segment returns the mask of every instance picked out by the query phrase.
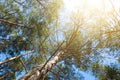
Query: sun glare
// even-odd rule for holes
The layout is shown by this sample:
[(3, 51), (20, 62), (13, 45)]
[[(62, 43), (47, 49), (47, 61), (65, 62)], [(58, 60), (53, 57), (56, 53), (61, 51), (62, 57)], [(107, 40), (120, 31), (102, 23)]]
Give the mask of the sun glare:
[(120, 0), (64, 0), (65, 5), (66, 9), (70, 10), (83, 9), (96, 9), (103, 10), (104, 9), (109, 10), (113, 7), (112, 6), (110, 2), (111, 1), (112, 1), (116, 9), (117, 8), (119, 7), (120, 9), (120, 4), (119, 6)]
[[(107, 24), (103, 24), (106, 26), (104, 26), (105, 28), (108, 24), (109, 23), (112, 21), (113, 15), (114, 13), (114, 16), (120, 20), (120, 16), (117, 16), (119, 15), (115, 13), (120, 13), (120, 0), (63, 0), (65, 5), (65, 11), (68, 12), (64, 14), (67, 14), (68, 17), (69, 15), (68, 19), (69, 21), (69, 18), (73, 17), (73, 15), (79, 17), (81, 17), (81, 16), (85, 18), (83, 18), (84, 20), (86, 24), (87, 22), (86, 28), (91, 27), (88, 25), (91, 25), (99, 23), (99, 24), (107, 22), (105, 23)], [(70, 15), (68, 14), (72, 14), (72, 15)]]

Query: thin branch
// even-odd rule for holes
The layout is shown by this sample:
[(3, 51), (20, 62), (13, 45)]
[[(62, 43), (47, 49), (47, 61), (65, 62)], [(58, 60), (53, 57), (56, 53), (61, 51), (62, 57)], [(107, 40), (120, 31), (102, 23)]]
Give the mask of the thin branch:
[(8, 75), (6, 74), (1, 76), (0, 75), (0, 79), (2, 79), (6, 77)]
[(13, 72), (9, 72), (11, 73), (8, 73), (4, 75), (0, 75), (0, 80), (3, 80), (5, 77), (11, 75), (9, 74), (13, 74)]
[(5, 42), (0, 42), (0, 45), (12, 44), (19, 44), (26, 43), (30, 43), (28, 42), (22, 42), (24, 41), (15, 42), (3, 41)]
[(64, 40), (61, 44), (51, 56), (42, 67), (40, 71), (43, 69), (50, 60), (60, 48), (63, 44), (64, 42)]
[(14, 0), (17, 4), (21, 5), (26, 8), (29, 8), (27, 7), (23, 4), (25, 2), (22, 2), (22, 3), (16, 0)]
[(45, 6), (39, 1), (41, 0), (35, 0), (42, 6), (45, 10)]
[(26, 55), (34, 52), (34, 50), (27, 52), (23, 54), (21, 54), (15, 57), (10, 58), (1, 62), (0, 63), (1, 66), (3, 64), (11, 61), (19, 58)]
[(14, 22), (9, 21), (2, 19), (0, 19), (0, 22), (3, 22), (11, 24), (20, 26), (24, 26), (25, 25)]
[(14, 72), (10, 72), (3, 75), (0, 75), (0, 80), (3, 80), (7, 75), (7, 77), (13, 74), (14, 74)]
[(60, 75), (59, 77), (58, 74), (50, 70), (49, 72), (50, 72), (54, 75), (59, 79)]
[(59, 75), (53, 71), (51, 69), (50, 72), (55, 75), (58, 79), (61, 78), (59, 77), (64, 78), (64, 76)]
[(65, 74), (67, 73), (62, 69), (61, 70), (61, 66), (60, 68), (57, 64), (56, 67)]
[(105, 31), (107, 32), (103, 31), (102, 30), (103, 34), (107, 34), (111, 33), (120, 32), (120, 30), (112, 30), (110, 31)]
[(113, 0), (109, 0), (109, 2), (110, 2), (115, 13), (120, 17), (120, 16), (115, 9), (115, 7), (112, 1)]
[(20, 58), (20, 61), (26, 72), (27, 74), (28, 71), (22, 60)]

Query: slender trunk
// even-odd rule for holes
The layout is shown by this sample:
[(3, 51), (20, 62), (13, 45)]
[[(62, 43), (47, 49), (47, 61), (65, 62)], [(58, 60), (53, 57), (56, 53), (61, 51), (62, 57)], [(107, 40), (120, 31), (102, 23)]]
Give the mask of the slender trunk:
[(59, 51), (56, 56), (49, 61), (48, 62), (42, 69), (40, 67), (33, 70), (34, 71), (29, 72), (26, 74), (21, 78), (18, 80), (43, 80), (44, 77), (47, 72), (53, 68), (51, 67), (54, 67), (56, 63), (60, 60), (61, 57), (64, 53), (64, 51)]

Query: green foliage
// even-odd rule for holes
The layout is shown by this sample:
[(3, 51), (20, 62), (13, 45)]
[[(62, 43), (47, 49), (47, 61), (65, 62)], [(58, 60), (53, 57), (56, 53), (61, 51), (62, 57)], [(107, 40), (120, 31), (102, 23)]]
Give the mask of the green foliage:
[(120, 64), (120, 58), (119, 56), (118, 61)]
[[(102, 49), (103, 51), (106, 47), (107, 48), (111, 50), (119, 50), (120, 46), (119, 41), (120, 43), (119, 36), (120, 35), (119, 28), (119, 20), (115, 20), (117, 17), (117, 15), (113, 13), (107, 13), (109, 12), (104, 13), (98, 10), (97, 9), (97, 13), (94, 11), (89, 11), (87, 12), (91, 12), (87, 17), (86, 14), (87, 11), (78, 11), (75, 13), (73, 12), (70, 16), (70, 18), (69, 23), (64, 26), (62, 31), (60, 30), (62, 26), (61, 26), (59, 21), (58, 18), (60, 17), (59, 12), (60, 8), (63, 4), (62, 0), (8, 0), (2, 0), (0, 3), (0, 19), (4, 20), (0, 22), (0, 37), (4, 38), (0, 40), (0, 41), (5, 43), (0, 44), (0, 49), (1, 53), (0, 54), (5, 54), (7, 59), (12, 57), (17, 56), (23, 52), (28, 51), (34, 49), (35, 53), (26, 56), (16, 60), (0, 65), (0, 68), (2, 68), (0, 76), (2, 76), (8, 73), (13, 73), (4, 78), (7, 79), (16, 79), (16, 73), (22, 72), (26, 67), (26, 70), (30, 71), (43, 63), (45, 63), (47, 59), (51, 56), (58, 47), (60, 43), (64, 40), (66, 42), (65, 43), (60, 50), (66, 48), (65, 53), (60, 61), (64, 61), (67, 62), (63, 64), (66, 66), (59, 65), (59, 67), (63, 69), (66, 73), (59, 72), (58, 74), (63, 76), (67, 76), (68, 77), (62, 79), (72, 78), (71, 79), (77, 80), (77, 78), (70, 75), (74, 74), (73, 70), (72, 69), (71, 64), (73, 64), (82, 69), (86, 70), (90, 68), (95, 76), (99, 77), (100, 80), (105, 80), (109, 79), (111, 80), (113, 79), (118, 80), (120, 79), (119, 75), (120, 73), (119, 69), (116, 68), (112, 66), (102, 66), (97, 58), (98, 56), (100, 59), (100, 54), (99, 50)], [(57, 76), (54, 75), (56, 74), (49, 74), (45, 77), (48, 79), (50, 75), (51, 75), (55, 77), (52, 79), (57, 79)], [(53, 69), (56, 73), (60, 70), (54, 67)], [(111, 24), (110, 22), (111, 18), (113, 20)], [(60, 40), (58, 39), (60, 38), (57, 37), (63, 38), (65, 38)], [(108, 14), (109, 18), (105, 15)], [(20, 62), (23, 61), (24, 65)], [(117, 60), (120, 62), (120, 59)], [(70, 73), (67, 75), (65, 74)], [(92, 22), (89, 21), (94, 21)], [(8, 68), (7, 70), (5, 69)]]
[(100, 76), (98, 75), (104, 74), (102, 71), (104, 67), (103, 66), (98, 63), (100, 62), (95, 62), (97, 63), (92, 63), (92, 68), (91, 66), (92, 70), (92, 71), (95, 76)]
[[(5, 1), (4, 0), (0, 2), (0, 19), (4, 20), (0, 22), (0, 26), (2, 30), (0, 36), (5, 39), (1, 39), (1, 41), (5, 42), (7, 42), (3, 45), (0, 44), (1, 52), (5, 52), (3, 53), (6, 54), (6, 59), (16, 56), (18, 56), (23, 50), (23, 52), (28, 51), (32, 49), (35, 49), (35, 54), (26, 56), (21, 59), (23, 61), (23, 65), (19, 59), (7, 63), (0, 66), (2, 69), (0, 75), (1, 76), (6, 75), (6, 76), (12, 72), (13, 71), (12, 75), (9, 76), (4, 78), (5, 79), (14, 79), (16, 78), (15, 74), (24, 70), (25, 70), (26, 67), (27, 70), (31, 70), (34, 67), (41, 64), (42, 63), (44, 63), (46, 57), (42, 55), (46, 54), (43, 49), (46, 48), (46, 51), (48, 51), (47, 49), (48, 45), (45, 44), (49, 43), (45, 40), (49, 37), (50, 34), (49, 25), (54, 23), (54, 21), (56, 21), (59, 15), (58, 13), (60, 8), (62, 4), (62, 1), (52, 0), (46, 0), (42, 1), (40, 0), (36, 1), (38, 0), (13, 0)], [(6, 67), (9, 66), (9, 67), (7, 70)], [(39, 1), (41, 2), (39, 3), (38, 1)], [(47, 53), (49, 53), (49, 52), (45, 52)]]
[(76, 72), (74, 67), (72, 67), (74, 66), (70, 64), (72, 63), (67, 62), (63, 62), (59, 64), (56, 64), (58, 65), (54, 67), (53, 70), (48, 73), (48, 77), (47, 75), (45, 80), (52, 80), (50, 79), (55, 80), (76, 80), (83, 79), (82, 75), (81, 74)]
[(104, 70), (104, 74), (103, 74), (98, 78), (101, 80), (109, 80), (107, 79), (112, 80), (119, 80), (120, 78), (120, 72), (119, 68), (117, 68), (114, 66), (105, 66)]

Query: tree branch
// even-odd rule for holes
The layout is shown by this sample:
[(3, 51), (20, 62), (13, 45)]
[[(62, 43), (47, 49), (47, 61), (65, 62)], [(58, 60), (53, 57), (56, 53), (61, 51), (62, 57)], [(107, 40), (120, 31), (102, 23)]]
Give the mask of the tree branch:
[(120, 30), (112, 30), (110, 31), (102, 31), (103, 34), (107, 34), (111, 33), (120, 32)]
[(0, 42), (0, 45), (13, 44), (18, 44), (29, 43), (29, 42), (20, 41), (18, 42), (14, 41), (16, 42), (12, 41), (14, 42), (4, 41), (2, 42)]
[(24, 66), (24, 62), (20, 59), (20, 61), (26, 72), (27, 74), (28, 71), (25, 65)]
[(19, 24), (15, 22), (8, 21), (3, 19), (0, 19), (0, 22), (3, 22), (11, 24), (21, 26), (25, 26), (23, 24)]
[(29, 8), (27, 7), (23, 4), (25, 2), (22, 2), (22, 3), (16, 0), (14, 0), (17, 4), (21, 5), (26, 8)]
[(42, 6), (45, 10), (45, 6), (39, 1), (41, 0), (35, 0)]
[(34, 52), (34, 50), (27, 52), (23, 54), (21, 54), (15, 57), (10, 58), (1, 62), (0, 63), (1, 66), (3, 64), (11, 61), (19, 58), (26, 55)]

